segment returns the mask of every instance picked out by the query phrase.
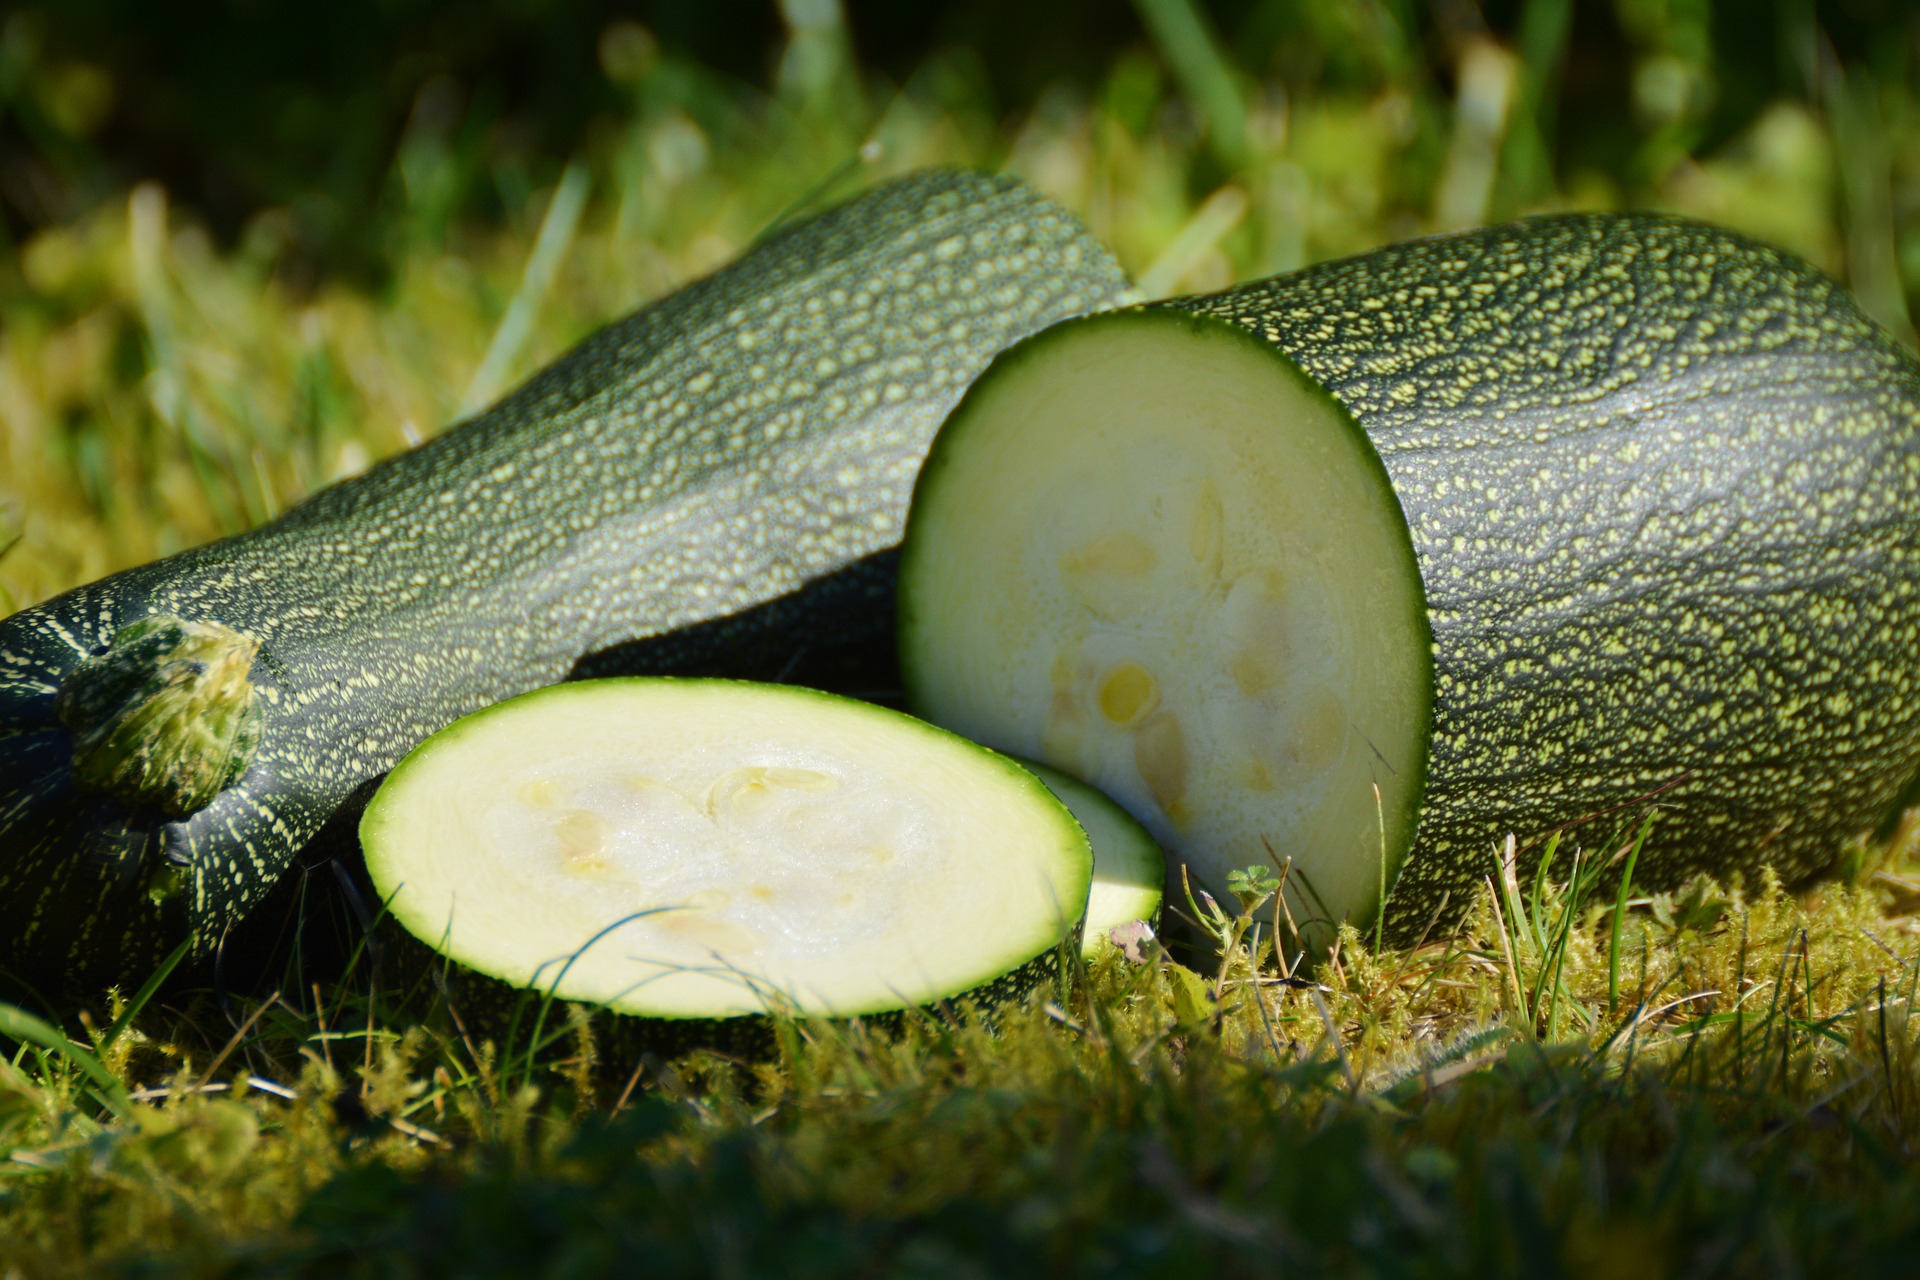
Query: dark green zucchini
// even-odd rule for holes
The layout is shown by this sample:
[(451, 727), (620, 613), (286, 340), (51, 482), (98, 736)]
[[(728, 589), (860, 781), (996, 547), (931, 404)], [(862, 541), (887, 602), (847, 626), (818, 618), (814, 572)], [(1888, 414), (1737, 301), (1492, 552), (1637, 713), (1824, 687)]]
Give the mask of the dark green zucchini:
[[(254, 532), (111, 577), (0, 621), (0, 965), (68, 986), (141, 976), (191, 929), (206, 948), (249, 911), (343, 800), (443, 725), (498, 700), (563, 678), (594, 654), (790, 595), (897, 542), (911, 481), (938, 420), (996, 350), (1047, 323), (1121, 300), (1127, 286), (1112, 259), (1069, 215), (1012, 179), (943, 172), (905, 179), (772, 237), (733, 265), (602, 331), (472, 422), (321, 494)], [(883, 610), (831, 618), (836, 631), (888, 626)]]
[(1214, 295), (1064, 323), (1006, 352), (970, 391), (938, 436), (916, 491), (901, 568), (902, 661), (913, 706), (972, 738), (1076, 772), (1120, 800), (1219, 894), (1230, 869), (1290, 856), (1296, 914), (1371, 925), (1383, 906), (1390, 936), (1405, 941), (1457, 919), (1471, 904), (1499, 841), (1579, 826), (1561, 848), (1604, 841), (1635, 801), (1657, 796), (1658, 814), (1636, 878), (1663, 887), (1698, 871), (1807, 877), (1828, 865), (1843, 839), (1876, 823), (1920, 768), (1920, 366), (1828, 279), (1795, 258), (1715, 228), (1661, 216), (1559, 216), (1404, 244)]

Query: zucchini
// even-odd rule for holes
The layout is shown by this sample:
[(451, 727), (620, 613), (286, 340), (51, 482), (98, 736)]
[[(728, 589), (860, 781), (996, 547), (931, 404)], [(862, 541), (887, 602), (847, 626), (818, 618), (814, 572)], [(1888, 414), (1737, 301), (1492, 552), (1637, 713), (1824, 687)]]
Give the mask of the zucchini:
[(1020, 758), (1019, 763), (1035, 775), (1069, 810), (1088, 836), (1093, 858), (1092, 880), (1084, 920), (1082, 956), (1090, 959), (1111, 947), (1113, 929), (1136, 922), (1158, 925), (1165, 877), (1164, 853), (1145, 828), (1109, 797), (1084, 782), (1037, 762)]
[[(257, 903), (328, 817), (425, 737), (467, 713), (591, 667), (638, 639), (730, 615), (787, 617), (763, 606), (849, 574), (856, 580), (831, 598), (870, 602), (888, 572), (913, 475), (939, 419), (996, 350), (1047, 323), (1122, 299), (1126, 285), (1111, 257), (1068, 214), (1010, 178), (934, 172), (902, 180), (770, 238), (733, 265), (601, 331), (472, 422), (321, 493), (258, 530), (100, 581), (0, 621), (0, 965), (70, 988), (138, 979), (191, 931), (204, 952)], [(861, 608), (801, 611), (817, 631), (780, 637), (789, 648), (887, 629), (888, 612)], [(693, 664), (712, 656), (693, 642), (678, 657)]]
[(781, 1010), (836, 1019), (916, 1008), (966, 996), (989, 1004), (1022, 992), (1057, 966), (1060, 944), (1075, 939), (1087, 901), (1093, 860), (1086, 835), (1066, 808), (1018, 764), (905, 714), (831, 694), (788, 686), (705, 679), (633, 678), (573, 682), (537, 690), (462, 719), (413, 750), (383, 782), (359, 825), (368, 874), (390, 912), (414, 937), (465, 967), (511, 986), (664, 1022), (719, 1022)]
[(1537, 851), (1546, 833), (1571, 827), (1596, 851), (1636, 801), (1659, 797), (1636, 880), (1662, 888), (1693, 874), (1810, 876), (1828, 866), (1840, 841), (1878, 821), (1920, 767), (1920, 366), (1832, 282), (1800, 260), (1722, 230), (1669, 217), (1572, 215), (1415, 241), (1212, 295), (1060, 324), (1001, 355), (944, 424), (918, 482), (900, 569), (901, 658), (911, 706), (972, 738), (1055, 764), (1114, 795), (1219, 894), (1229, 870), (1273, 855), (1294, 859), (1288, 889), (1300, 920), (1353, 921), (1405, 942), (1462, 917), (1508, 832)]

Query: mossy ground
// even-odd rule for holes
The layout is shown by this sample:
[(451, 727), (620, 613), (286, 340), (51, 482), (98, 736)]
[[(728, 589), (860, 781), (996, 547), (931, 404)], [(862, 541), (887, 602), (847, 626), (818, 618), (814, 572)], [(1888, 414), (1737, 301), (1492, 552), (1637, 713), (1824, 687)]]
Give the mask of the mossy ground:
[[(1376, 955), (1357, 932), (1310, 978), (1251, 963), (1270, 920), (1228, 952), (1103, 963), (989, 1030), (930, 1021), (893, 1040), (838, 1028), (792, 1027), (766, 1063), (705, 1053), (613, 1071), (565, 1011), (501, 1044), (476, 1037), (428, 974), (360, 961), (316, 985), (290, 968), (273, 1000), (169, 993), (110, 1036), (117, 1006), (41, 1009), (70, 1039), (8, 1011), (0, 1084), (0, 1275), (161, 1274), (1265, 1274), (1319, 1270), (1386, 1275), (1910, 1274), (1920, 1242), (1920, 1028), (1909, 1017), (1920, 976), (1920, 885), (1908, 834), (1889, 843), (1836, 850), (1837, 877), (1810, 890), (1702, 885), (1658, 900), (1517, 884), (1458, 938)], [(635, 26), (609, 28), (602, 60), (631, 103), (553, 188), (507, 199), (503, 226), (449, 221), (442, 196), (488, 161), (458, 136), (410, 126), (393, 160), (391, 277), (381, 289), (283, 278), (284, 239), (271, 213), (223, 246), (152, 186), (38, 234), (0, 262), (0, 610), (250, 524), (458, 417), (599, 324), (726, 260), (782, 214), (885, 173), (936, 161), (1009, 167), (1079, 211), (1154, 294), (1209, 288), (1411, 234), (1544, 208), (1654, 206), (1710, 217), (1786, 245), (1840, 276), (1903, 338), (1920, 278), (1920, 92), (1893, 53), (1871, 68), (1811, 59), (1803, 90), (1758, 103), (1731, 137), (1706, 146), (1695, 93), (1716, 71), (1688, 26), (1707, 6), (1622, 4), (1636, 89), (1612, 162), (1581, 167), (1553, 154), (1551, 22), (1417, 41), (1386, 19), (1323, 24), (1282, 76), (1242, 77), (1169, 24), (1088, 90), (1061, 89), (1011, 120), (996, 115), (958, 52), (891, 86), (851, 66), (835, 28), (797, 30), (775, 89), (759, 95), (663, 52)]]
[(0, 1142), (12, 1149), (0, 1191), (0, 1250), (13, 1274), (581, 1275), (586, 1274), (1266, 1275), (1291, 1268), (1385, 1275), (1801, 1274), (1822, 1267), (1904, 1276), (1920, 1239), (1920, 1027), (1909, 1018), (1919, 972), (1912, 881), (1885, 871), (1795, 897), (1771, 885), (1636, 899), (1613, 947), (1612, 904), (1524, 886), (1496, 921), (1489, 898), (1465, 935), (1411, 952), (1370, 954), (1353, 931), (1310, 983), (1250, 964), (1261, 935), (1249, 934), (1225, 962), (1107, 959), (988, 1027), (929, 1018), (887, 1038), (840, 1026), (786, 1026), (773, 1057), (754, 1063), (707, 1051), (610, 1070), (579, 1011), (529, 1009), (511, 1035), (482, 1041), (429, 975), (375, 975), (366, 958), (330, 987), (219, 1006), (209, 997), (151, 1006), (107, 1047), (94, 1019), (99, 1080), (67, 1053), (29, 1045), (0, 1079)]

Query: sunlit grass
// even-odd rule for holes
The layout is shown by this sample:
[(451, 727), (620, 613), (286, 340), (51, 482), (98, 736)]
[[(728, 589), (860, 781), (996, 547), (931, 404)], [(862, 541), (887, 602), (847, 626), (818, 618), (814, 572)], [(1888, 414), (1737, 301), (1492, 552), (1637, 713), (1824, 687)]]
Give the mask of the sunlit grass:
[[(27, 1046), (0, 1076), (0, 1249), (24, 1274), (61, 1273), (92, 1259), (139, 1253), (182, 1275), (267, 1259), (321, 1273), (410, 1274), (373, 1261), (375, 1245), (452, 1274), (507, 1274), (556, 1263), (546, 1250), (600, 1249), (638, 1266), (658, 1241), (709, 1261), (732, 1250), (798, 1270), (890, 1260), (927, 1246), (978, 1259), (1011, 1249), (1013, 1274), (1086, 1274), (1205, 1261), (1235, 1274), (1264, 1274), (1260, 1245), (1302, 1264), (1377, 1266), (1406, 1249), (1440, 1251), (1414, 1274), (1471, 1274), (1522, 1247), (1571, 1261), (1619, 1236), (1675, 1268), (1711, 1246), (1745, 1272), (1775, 1255), (1870, 1261), (1913, 1229), (1908, 1149), (1920, 1132), (1920, 1028), (1909, 1019), (1917, 979), (1913, 882), (1887, 876), (1798, 899), (1766, 884), (1746, 894), (1709, 885), (1635, 904), (1621, 936), (1622, 979), (1610, 980), (1611, 904), (1521, 888), (1554, 953), (1485, 902), (1465, 934), (1415, 951), (1370, 955), (1352, 931), (1312, 983), (1253, 965), (1262, 934), (1246, 931), (1223, 967), (1109, 959), (988, 1028), (926, 1020), (895, 1039), (824, 1025), (790, 1025), (762, 1064), (715, 1055), (609, 1062), (603, 1026), (574, 1010), (521, 1072), (527, 1044), (496, 1044), (425, 974), (373, 976), (364, 964), (337, 987), (254, 1002), (148, 1007), (111, 1046)], [(1536, 980), (1551, 961), (1561, 993), (1549, 1015)], [(1774, 1236), (1742, 1227), (1754, 1210), (1779, 1219)], [(1507, 1215), (1535, 1213), (1531, 1242)], [(103, 1069), (125, 1098), (102, 1094)]]

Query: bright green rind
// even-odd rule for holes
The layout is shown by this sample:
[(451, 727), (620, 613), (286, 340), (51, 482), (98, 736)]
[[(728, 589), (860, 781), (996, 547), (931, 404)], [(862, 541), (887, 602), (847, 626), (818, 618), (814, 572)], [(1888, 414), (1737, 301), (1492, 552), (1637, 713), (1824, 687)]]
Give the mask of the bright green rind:
[(1093, 878), (1083, 930), (1083, 954), (1091, 956), (1111, 945), (1110, 930), (1138, 920), (1157, 925), (1162, 905), (1166, 873), (1165, 854), (1149, 832), (1099, 789), (1039, 762), (1019, 758), (1019, 763), (1042, 781), (1057, 799), (1065, 804), (1087, 834), (1093, 853)]

